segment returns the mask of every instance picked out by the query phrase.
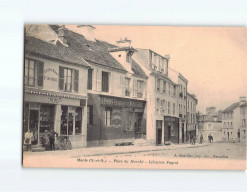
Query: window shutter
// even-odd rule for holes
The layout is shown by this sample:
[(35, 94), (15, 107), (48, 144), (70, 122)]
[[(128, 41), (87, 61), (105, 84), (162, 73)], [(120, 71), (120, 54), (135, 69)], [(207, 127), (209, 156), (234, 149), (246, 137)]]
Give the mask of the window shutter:
[(121, 86), (122, 97), (123, 96), (125, 96), (125, 79), (122, 75), (120, 78)]
[(78, 92), (78, 83), (79, 75), (79, 71), (78, 70), (74, 70), (74, 91), (77, 92)]
[(61, 67), (59, 69), (59, 90), (63, 90), (64, 82), (64, 69), (65, 68)]
[(97, 81), (97, 91), (101, 91), (101, 84), (102, 74), (101, 76), (102, 72), (98, 70), (97, 71), (97, 79), (96, 77)]
[(109, 86), (111, 83), (110, 92), (113, 93), (114, 93), (115, 86), (115, 82), (114, 78), (115, 80), (114, 76), (114, 72), (112, 72), (110, 78)]
[(37, 62), (37, 84), (39, 87), (43, 87), (43, 78), (44, 64), (41, 62)]

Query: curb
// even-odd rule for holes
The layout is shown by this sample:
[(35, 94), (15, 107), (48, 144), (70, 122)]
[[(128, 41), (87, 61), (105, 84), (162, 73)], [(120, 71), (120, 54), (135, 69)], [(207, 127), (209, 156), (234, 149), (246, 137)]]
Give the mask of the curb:
[(112, 155), (123, 154), (138, 153), (146, 152), (159, 151), (172, 150), (181, 149), (192, 148), (205, 147), (210, 145), (208, 144), (206, 145), (202, 145), (192, 146), (177, 148), (160, 148), (148, 150), (138, 150), (130, 151), (116, 152), (102, 153), (90, 154), (75, 156), (70, 157), (72, 158), (82, 157), (97, 156)]

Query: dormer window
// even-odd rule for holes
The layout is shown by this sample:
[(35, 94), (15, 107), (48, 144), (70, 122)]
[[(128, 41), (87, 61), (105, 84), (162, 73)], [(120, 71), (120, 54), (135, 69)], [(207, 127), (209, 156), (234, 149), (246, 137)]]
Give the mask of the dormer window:
[(127, 52), (126, 57), (126, 61), (127, 63), (131, 63), (131, 53), (129, 52)]
[(93, 50), (89, 44), (85, 44), (85, 45), (89, 50), (93, 51)]

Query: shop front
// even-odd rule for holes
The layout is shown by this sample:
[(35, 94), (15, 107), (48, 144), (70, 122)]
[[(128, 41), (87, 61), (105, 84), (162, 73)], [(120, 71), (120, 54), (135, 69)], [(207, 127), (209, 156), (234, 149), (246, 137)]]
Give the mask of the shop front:
[(177, 143), (178, 145), (179, 141), (179, 119), (175, 117), (165, 116), (164, 117), (164, 140), (165, 144), (167, 142)]
[(87, 131), (88, 139), (88, 143), (90, 146), (109, 145), (116, 145), (128, 143), (133, 143), (136, 139), (140, 139), (146, 136), (146, 123), (144, 115), (145, 101), (142, 101), (131, 99), (117, 97), (102, 95), (89, 94), (88, 105), (93, 107), (92, 110), (92, 114), (88, 113), (94, 118), (87, 121), (92, 121), (92, 124), (88, 124), (88, 133)]
[(68, 136), (72, 144), (72, 148), (86, 146), (86, 126), (84, 121), (84, 117), (86, 102), (86, 97), (65, 94), (57, 92), (52, 92), (43, 90), (35, 89), (25, 89), (24, 110), (23, 133), (25, 133), (29, 128), (33, 135), (32, 141), (32, 145), (41, 145), (42, 137), (46, 131), (50, 132), (53, 130), (60, 136)]

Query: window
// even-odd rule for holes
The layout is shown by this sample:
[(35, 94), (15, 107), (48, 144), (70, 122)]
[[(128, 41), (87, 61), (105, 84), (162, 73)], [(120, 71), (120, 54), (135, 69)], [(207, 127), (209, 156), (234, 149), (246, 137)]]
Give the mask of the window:
[(163, 108), (162, 108), (164, 115), (165, 113), (166, 101), (164, 99), (163, 102)]
[(80, 107), (65, 106), (61, 106), (62, 113), (61, 117), (61, 121), (60, 134), (63, 135), (79, 135), (81, 134), (82, 116), (82, 108)]
[(176, 86), (174, 84), (173, 89), (173, 95), (175, 98), (176, 94)]
[(208, 129), (211, 130), (212, 129), (212, 125), (210, 124), (208, 124)]
[(242, 127), (246, 127), (246, 119), (242, 119)]
[(173, 103), (173, 115), (175, 115), (175, 103)]
[(163, 93), (166, 93), (166, 81), (163, 81)]
[(160, 79), (156, 79), (156, 91), (159, 92), (160, 92)]
[(102, 70), (102, 92), (109, 92), (109, 73), (107, 72), (103, 72)]
[(159, 113), (160, 105), (160, 99), (158, 97), (156, 100), (156, 113)]
[(168, 114), (170, 114), (170, 102), (168, 102)]
[(112, 125), (112, 109), (107, 107), (105, 109), (105, 125), (108, 126)]
[(59, 69), (59, 89), (64, 91), (69, 92), (73, 91), (74, 92), (78, 92), (78, 86), (79, 72), (80, 71), (67, 68), (61, 67)]
[(226, 124), (225, 121), (223, 126), (225, 129), (226, 125)]
[(233, 123), (231, 121), (231, 127), (233, 127)]
[(93, 125), (93, 106), (92, 105), (88, 105), (87, 108), (87, 124), (92, 125)]
[(43, 71), (44, 67), (43, 62), (37, 61), (38, 60), (25, 59), (25, 84), (26, 86), (41, 87), (43, 86)]
[(165, 59), (161, 58), (161, 72), (164, 72), (164, 60)]
[(137, 91), (138, 95), (137, 93), (138, 98), (142, 98), (143, 94), (144, 82), (139, 80), (137, 82)]
[(131, 55), (129, 51), (126, 55), (126, 62), (131, 63)]
[(125, 78), (125, 94), (126, 96), (130, 96), (130, 78)]
[(87, 89), (92, 90), (93, 80), (93, 69), (88, 69), (88, 84)]

